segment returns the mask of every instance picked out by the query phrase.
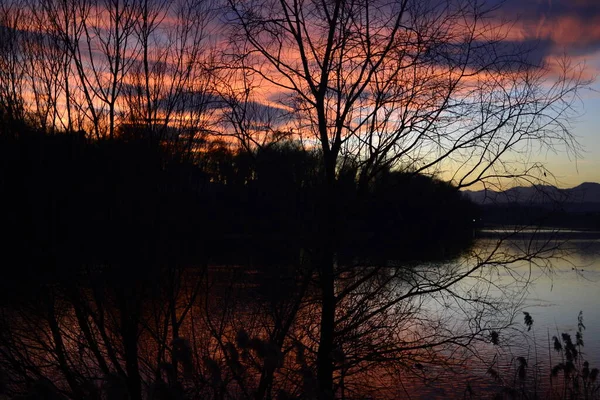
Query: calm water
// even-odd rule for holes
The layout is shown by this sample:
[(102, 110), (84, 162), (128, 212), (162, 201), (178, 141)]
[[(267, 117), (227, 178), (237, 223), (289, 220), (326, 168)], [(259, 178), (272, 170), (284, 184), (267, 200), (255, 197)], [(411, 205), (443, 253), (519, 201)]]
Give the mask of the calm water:
[[(516, 261), (507, 269), (500, 268), (491, 280), (490, 292), (506, 304), (515, 305), (515, 324), (500, 337), (500, 346), (494, 346), (489, 343), (478, 343), (478, 356), (459, 368), (457, 375), (440, 376), (437, 380), (425, 382), (407, 379), (406, 395), (413, 399), (462, 398), (471, 387), (475, 398), (491, 398), (502, 390), (502, 386), (510, 386), (516, 382), (517, 357), (524, 357), (528, 363), (528, 388), (531, 393), (534, 389), (538, 398), (552, 398), (552, 393), (558, 393), (556, 378), (552, 384), (549, 379), (551, 367), (560, 361), (560, 355), (551, 349), (552, 337), (567, 333), (571, 334), (574, 342), (578, 326), (578, 313), (582, 312), (585, 329), (583, 333), (583, 360), (590, 361), (590, 367), (600, 368), (600, 232), (563, 232), (558, 236), (551, 230), (543, 232), (537, 231), (538, 238), (531, 241), (531, 232), (523, 232), (506, 241), (497, 251), (509, 258), (525, 248), (538, 248), (553, 247), (557, 243), (561, 244), (552, 255), (533, 262), (526, 260)], [(486, 255), (498, 242), (498, 237), (506, 237), (507, 231), (483, 231), (475, 246), (475, 253)], [(487, 372), (490, 365), (501, 373), (502, 381), (494, 381)], [(528, 331), (523, 321), (524, 312), (528, 312), (534, 319), (532, 329)], [(502, 293), (513, 293), (513, 298), (508, 298)], [(512, 287), (515, 277), (520, 283)], [(462, 288), (470, 288), (469, 283)]]
[[(549, 377), (550, 367), (558, 362), (558, 354), (548, 348), (548, 339), (566, 332), (575, 337), (578, 313), (582, 311), (586, 329), (583, 333), (584, 357), (594, 368), (600, 366), (600, 233), (564, 232), (557, 237), (553, 231), (528, 231), (512, 235), (498, 247), (498, 238), (506, 238), (510, 231), (482, 231), (472, 251), (460, 259), (441, 264), (435, 263), (385, 268), (346, 297), (339, 312), (355, 312), (357, 302), (365, 305), (364, 313), (412, 289), (428, 289), (478, 264), (486, 266), (471, 272), (470, 277), (451, 284), (451, 292), (435, 291), (404, 300), (388, 312), (378, 313), (373, 319), (374, 323), (385, 326), (381, 331), (359, 332), (355, 341), (352, 330), (344, 340), (346, 354), (369, 355), (368, 341), (387, 343), (438, 342), (441, 335), (473, 337), (472, 332), (482, 328), (483, 335), (463, 346), (437, 346), (429, 363), (427, 351), (410, 354), (393, 367), (369, 362), (367, 368), (356, 368), (345, 384), (348, 389), (370, 387), (373, 399), (430, 399), (463, 398), (470, 387), (474, 398), (493, 398), (504, 387), (514, 386), (516, 357), (524, 357), (528, 363), (528, 385), (538, 377), (537, 398), (552, 398)], [(175, 306), (180, 313), (190, 303), (178, 333), (192, 345), (198, 376), (185, 384), (194, 385), (204, 382), (199, 376), (207, 373), (203, 362), (209, 357), (220, 362), (227, 372), (221, 343), (236, 343), (236, 336), (241, 328), (253, 338), (264, 338), (274, 324), (269, 311), (280, 310), (295, 284), (287, 285), (277, 276), (261, 284), (256, 270), (238, 266), (213, 266), (204, 274), (191, 269), (182, 273)], [(284, 342), (288, 352), (282, 369), (277, 371), (276, 384), (284, 388), (297, 381), (298, 364), (294, 349), (305, 346), (307, 359), (313, 364), (318, 344), (319, 302), (309, 300), (315, 294), (308, 289), (309, 301), (303, 302)], [(169, 337), (169, 315), (165, 314), (165, 304), (159, 301), (148, 305), (141, 317), (145, 322), (139, 342), (140, 359), (144, 360), (141, 374), (152, 379), (157, 355), (164, 343), (156, 337)], [(66, 350), (78, 370), (96, 373), (97, 367), (80, 330), (80, 323), (66, 302), (60, 302), (60, 323)], [(9, 334), (7, 343), (29, 351), (34, 347), (48, 349), (49, 334), (39, 325), (44, 319), (30, 318), (28, 309), (11, 311), (9, 322), (17, 328), (15, 334), (27, 340), (14, 344)], [(54, 354), (37, 351), (36, 355), (48, 365), (42, 372), (53, 379), (57, 377)], [(499, 338), (499, 347), (490, 343), (489, 330), (504, 326)], [(529, 332), (523, 323), (523, 312), (528, 312), (535, 320)], [(539, 258), (524, 259), (519, 256), (524, 249), (528, 253), (542, 251)], [(487, 372), (490, 366), (499, 371), (502, 381), (494, 381)], [(246, 372), (249, 380), (255, 379), (257, 373), (248, 362)], [(385, 274), (408, 270), (390, 281)], [(211, 387), (198, 385), (199, 393), (210, 393)], [(381, 297), (370, 297), (374, 287), (381, 289)], [(490, 300), (486, 307), (472, 299)], [(346, 284), (351, 284), (353, 270), (349, 270)], [(83, 293), (83, 302), (92, 301)], [(197, 282), (200, 295), (194, 295)], [(379, 280), (390, 283), (379, 287)], [(514, 261), (506, 267), (505, 260)], [(277, 307), (269, 308), (271, 300)], [(114, 311), (108, 305), (106, 313)], [(439, 360), (447, 364), (439, 367)], [(115, 345), (120, 345), (116, 334)], [(40, 362), (31, 360), (35, 367)]]
[[(574, 336), (577, 329), (579, 312), (583, 312), (583, 321), (586, 328), (583, 333), (585, 358), (594, 366), (600, 367), (600, 232), (590, 232), (588, 233), (575, 233), (561, 237), (567, 240), (560, 246), (562, 251), (555, 256), (549, 258), (549, 268), (530, 267), (526, 262), (519, 266), (516, 271), (527, 272), (531, 271), (531, 282), (523, 299), (523, 311), (529, 312), (534, 320), (533, 328), (538, 338), (547, 343), (547, 338), (566, 332), (570, 333)], [(510, 279), (504, 274), (503, 279)]]

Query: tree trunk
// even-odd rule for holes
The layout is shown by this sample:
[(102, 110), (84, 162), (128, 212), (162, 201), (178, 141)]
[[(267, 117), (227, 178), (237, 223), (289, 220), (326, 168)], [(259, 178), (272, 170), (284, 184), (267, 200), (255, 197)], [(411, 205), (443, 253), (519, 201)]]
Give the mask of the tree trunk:
[(321, 297), (322, 305), (321, 313), (319, 346), (317, 354), (317, 378), (319, 394), (319, 399), (324, 400), (334, 399), (333, 386), (333, 374), (334, 368), (332, 355), (334, 346), (335, 312), (334, 265), (334, 244), (336, 217), (335, 211), (336, 201), (335, 157), (331, 153), (325, 154), (326, 176), (325, 186), (323, 191), (324, 199), (320, 217), (323, 224), (322, 235), (319, 245), (321, 247), (318, 252), (319, 256), (317, 261), (319, 265)]
[(335, 313), (335, 306), (333, 254), (330, 248), (324, 251), (321, 257), (320, 263), (321, 277), (320, 277), (322, 301), (322, 307), (320, 329), (320, 338), (317, 356), (317, 379), (319, 387), (319, 398), (323, 400), (333, 399), (333, 360), (332, 358), (333, 348)]
[(127, 386), (131, 400), (142, 400), (141, 378), (139, 369), (138, 350), (138, 324), (137, 317), (139, 311), (134, 299), (129, 299), (127, 294), (119, 293), (117, 295), (119, 299), (121, 316), (121, 332), (123, 344), (125, 363), (125, 367), (127, 375)]

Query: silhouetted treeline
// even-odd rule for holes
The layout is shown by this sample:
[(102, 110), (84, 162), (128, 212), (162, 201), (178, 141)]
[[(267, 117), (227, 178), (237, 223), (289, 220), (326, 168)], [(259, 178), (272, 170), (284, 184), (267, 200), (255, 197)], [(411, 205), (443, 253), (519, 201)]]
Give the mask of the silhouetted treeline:
[(355, 250), (359, 249), (366, 255), (380, 254), (381, 258), (408, 259), (418, 259), (423, 260), (454, 256), (468, 245), (473, 235), (474, 221), (478, 215), (478, 209), (469, 201), (462, 196), (458, 190), (449, 183), (422, 175), (385, 171), (373, 183), (368, 196), (357, 199), (358, 205), (350, 207), (351, 222), (356, 225), (354, 229), (350, 226), (349, 232), (357, 232), (361, 236), (358, 242), (349, 241)]
[(566, 203), (546, 204), (521, 204), (517, 203), (486, 205), (480, 206), (481, 210), (482, 222), (488, 226), (509, 225), (532, 226), (543, 226), (575, 229), (596, 230), (600, 230), (600, 211), (597, 203)]
[(1, 137), (1, 159), (2, 223), (4, 256), (12, 262), (5, 264), (5, 273), (16, 274), (28, 279), (30, 288), (36, 279), (46, 282), (72, 275), (81, 265), (114, 265), (126, 272), (136, 266), (147, 268), (175, 259), (189, 258), (195, 253), (199, 242), (192, 232), (192, 227), (199, 226), (200, 214), (190, 212), (196, 208), (196, 192), (174, 179), (181, 173), (171, 166), (158, 147), (145, 143), (118, 141), (87, 142), (82, 135), (68, 134), (50, 136), (31, 131), (16, 137)]
[[(48, 266), (59, 269), (84, 263), (138, 265), (161, 264), (175, 259), (191, 261), (201, 254), (219, 258), (221, 254), (247, 254), (230, 249), (252, 249), (282, 257), (283, 253), (311, 245), (319, 230), (316, 207), (323, 176), (318, 152), (305, 150), (292, 142), (273, 145), (251, 153), (233, 150), (223, 144), (210, 147), (192, 162), (168, 153), (158, 143), (141, 139), (121, 139), (89, 141), (83, 133), (47, 135), (32, 129), (23, 129), (20, 135), (3, 135), (0, 139), (2, 171), (1, 180), (4, 237), (9, 239), (4, 245), (16, 266), (39, 268), (35, 275), (43, 279), (45, 273), (55, 274)], [(471, 235), (473, 207), (449, 184), (420, 175), (386, 171), (373, 181), (367, 191), (359, 193), (355, 179), (340, 179), (339, 207), (343, 212), (338, 224), (340, 252), (362, 254), (393, 253), (395, 258), (431, 258), (459, 249)]]

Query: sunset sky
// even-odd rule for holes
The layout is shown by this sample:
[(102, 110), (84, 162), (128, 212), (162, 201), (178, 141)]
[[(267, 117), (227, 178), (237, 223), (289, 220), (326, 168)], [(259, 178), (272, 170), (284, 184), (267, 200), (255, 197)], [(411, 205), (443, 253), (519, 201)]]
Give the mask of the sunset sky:
[[(587, 76), (594, 77), (600, 75), (600, 0), (508, 0), (502, 4), (501, 13), (508, 20), (517, 20), (512, 35), (521, 39), (535, 41), (541, 56), (549, 59), (566, 54), (576, 63), (585, 63)], [(588, 181), (600, 182), (600, 80), (596, 79), (589, 90), (581, 93), (581, 102), (578, 108), (581, 115), (572, 125), (572, 131), (577, 137), (582, 148), (581, 157), (577, 160), (560, 152), (556, 154), (540, 154), (540, 161), (545, 160), (550, 170), (555, 174), (560, 186), (569, 187)]]
[[(579, 93), (580, 101), (574, 104), (576, 117), (569, 120), (571, 132), (580, 144), (577, 155), (563, 148), (556, 148), (555, 151), (533, 152), (528, 161), (544, 163), (556, 180), (548, 179), (549, 183), (553, 183), (560, 187), (573, 187), (585, 182), (600, 182), (600, 80), (596, 78), (600, 73), (600, 0), (487, 0), (486, 5), (498, 4), (498, 9), (490, 15), (493, 24), (506, 27), (506, 40), (527, 44), (526, 48), (534, 48), (532, 55), (535, 63), (544, 61), (551, 65), (566, 55), (574, 66), (582, 66), (583, 78), (591, 81), (591, 85)], [(452, 179), (452, 172), (451, 168), (439, 171), (443, 178)], [(271, 92), (271, 101), (275, 96), (271, 88), (266, 85), (263, 89)], [(521, 181), (516, 184), (527, 184)]]
[[(202, 126), (207, 132), (212, 130), (223, 134), (219, 129), (231, 129), (225, 134), (231, 136), (232, 123), (215, 109), (226, 109), (221, 102), (217, 107), (214, 98), (228, 98), (242, 105), (250, 104), (242, 114), (249, 130), (266, 132), (265, 125), (275, 129), (308, 132), (307, 126), (316, 127), (309, 112), (298, 126), (296, 119), (290, 119), (290, 106), (294, 101), (294, 86), (300, 94), (309, 87), (301, 80), (291, 85), (273, 64), (253, 55), (243, 62), (254, 62), (257, 73), (252, 72), (241, 80), (236, 68), (213, 68), (211, 50), (223, 58), (226, 66), (239, 61), (237, 56), (248, 51), (244, 33), (237, 37), (231, 32), (244, 32), (228, 28), (232, 15), (220, 14), (224, 9), (215, 6), (216, 13), (209, 12), (215, 4), (226, 6), (225, 2), (199, 0), (189, 2), (197, 5), (189, 9), (186, 1), (156, 2), (156, 18), (146, 46), (151, 67), (147, 72), (149, 78), (144, 82), (143, 75), (141, 46), (134, 28), (144, 18), (132, 11), (128, 17), (130, 23), (122, 23), (123, 38), (130, 38), (115, 50), (113, 37), (109, 34), (112, 14), (104, 9), (114, 3), (97, 0), (89, 10), (95, 17), (82, 17), (91, 29), (79, 31), (77, 41), (84, 51), (77, 53), (81, 67), (77, 68), (71, 58), (52, 58), (53, 53), (43, 46), (26, 46), (31, 64), (15, 63), (15, 70), (23, 69), (26, 73), (23, 95), (30, 109), (41, 106), (38, 114), (50, 124), (62, 123), (65, 129), (73, 120), (92, 133), (88, 125), (95, 127), (94, 134), (99, 137), (106, 121), (94, 115), (121, 114), (132, 120), (163, 121), (171, 128), (185, 128)], [(562, 187), (571, 187), (587, 181), (600, 182), (600, 111), (600, 80), (595, 78), (600, 75), (600, 0), (481, 0), (483, 8), (498, 6), (492, 13), (484, 13), (483, 23), (478, 19), (473, 21), (474, 32), (481, 28), (481, 37), (493, 44), (476, 54), (476, 47), (469, 47), (475, 52), (470, 56), (485, 65), (489, 53), (503, 59), (503, 49), (524, 49), (527, 59), (523, 59), (523, 66), (546, 64), (548, 68), (547, 80), (535, 82), (536, 88), (550, 91), (557, 79), (561, 83), (559, 71), (555, 67), (566, 54), (571, 66), (567, 75), (571, 79), (574, 71), (582, 71), (583, 79), (592, 83), (582, 89), (567, 122), (580, 147), (575, 152), (559, 147), (551, 147), (541, 152), (533, 146), (549, 144), (537, 136), (536, 125), (524, 125), (523, 132), (531, 140), (509, 146), (504, 161), (530, 166), (544, 163), (550, 172), (548, 181)], [(420, 134), (420, 128), (429, 133), (427, 101), (435, 106), (444, 96), (444, 90), (454, 86), (443, 86), (446, 78), (456, 79), (454, 70), (445, 71), (446, 63), (428, 59), (427, 52), (421, 52), (425, 64), (415, 63), (417, 82), (413, 78), (411, 66), (401, 68), (400, 83), (405, 78), (409, 83), (397, 88), (416, 88), (417, 96), (410, 96), (411, 90), (400, 90), (394, 101), (385, 104), (398, 115), (393, 118), (379, 118), (383, 125), (378, 125), (369, 133), (361, 113), (370, 110), (372, 104), (367, 95), (352, 105), (354, 115), (348, 118), (352, 125), (360, 121), (355, 132), (351, 129), (346, 132), (348, 137), (372, 134), (381, 137), (380, 148), (409, 148), (408, 155), (402, 159), (403, 151), (393, 150), (400, 155), (398, 165), (421, 166), (423, 172), (435, 174), (449, 180), (460, 180), (461, 174), (478, 171), (478, 163), (493, 155), (492, 147), (480, 146), (477, 151), (484, 152), (486, 157), (479, 158), (463, 135), (472, 119), (472, 127), (477, 127), (477, 118), (470, 118), (472, 109), (466, 108), (457, 113), (457, 125), (443, 123), (443, 118), (436, 118), (444, 143)], [(483, 93), (495, 93), (491, 88), (497, 87), (499, 93), (512, 93), (513, 99), (517, 92), (512, 80), (518, 76), (494, 71), (489, 77), (482, 73), (469, 81), (468, 75), (460, 78), (460, 88), (452, 91), (451, 96), (464, 100), (468, 91), (476, 88), (479, 78), (490, 79), (491, 86), (481, 86)], [(61, 20), (61, 7), (48, 9), (60, 16), (36, 19), (19, 16), (19, 0), (9, 0), (17, 26), (21, 26), (22, 32), (51, 32), (50, 39), (64, 28), (47, 22)], [(52, 102), (44, 100), (37, 103), (39, 93), (46, 94), (44, 82), (55, 84), (63, 79), (69, 83), (73, 115), (66, 113), (66, 85), (58, 85), (57, 94), (48, 95), (55, 101), (56, 112), (43, 114), (44, 107)], [(349, 72), (358, 70), (353, 64), (360, 57), (345, 57), (339, 76), (340, 87), (339, 94), (353, 86), (349, 84), (356, 76)], [(276, 51), (286, 64), (299, 65), (298, 48), (287, 37), (286, 45), (276, 50), (277, 43), (270, 51)], [(462, 38), (460, 18), (449, 17), (450, 44), (457, 37)], [(370, 140), (348, 140), (349, 151), (362, 156), (368, 154), (363, 146)], [(561, 114), (545, 135), (546, 140), (556, 132), (560, 138), (562, 130), (551, 130), (563, 123)], [(430, 160), (444, 153), (445, 149), (460, 149), (456, 153), (430, 164)], [(466, 54), (472, 54), (459, 48), (454, 61), (459, 66)], [(433, 13), (443, 10), (447, 3), (432, 1)], [(122, 51), (122, 57), (113, 57), (103, 53), (104, 46), (111, 51)], [(372, 18), (368, 24), (370, 29), (378, 32), (377, 18)], [(515, 169), (506, 169), (501, 177), (512, 179)], [(502, 131), (506, 126), (500, 122), (489, 132)], [(397, 60), (394, 55), (386, 58), (392, 67)], [(500, 185), (528, 184), (532, 182), (504, 182)], [(318, 44), (319, 29), (310, 33)], [(109, 130), (111, 138), (115, 127), (113, 117)], [(66, 60), (68, 67), (63, 68), (56, 60)], [(318, 24), (309, 22), (309, 30), (318, 28)], [(216, 128), (220, 117), (228, 122)], [(384, 81), (386, 68), (378, 68)], [(257, 3), (249, 1), (240, 3), (250, 7)], [(110, 60), (117, 60), (123, 64), (115, 67)], [(496, 145), (502, 145), (500, 138), (491, 140)], [(526, 112), (522, 117), (510, 120), (526, 121)], [(440, 56), (448, 56), (445, 51), (442, 46)], [(203, 62), (211, 73), (206, 75)], [(550, 141), (550, 147), (561, 140)], [(383, 12), (396, 12), (382, 7)], [(457, 10), (464, 3), (457, 1)], [(68, 27), (63, 35), (70, 35)], [(458, 104), (471, 104), (471, 100)], [(185, 65), (194, 66), (189, 71)], [(265, 21), (273, 17), (267, 14)], [(417, 146), (411, 146), (413, 138)], [(149, 96), (142, 95), (144, 89)], [(211, 107), (204, 107), (212, 101)], [(422, 4), (417, 0), (414, 5)], [(487, 112), (491, 109), (481, 108)]]

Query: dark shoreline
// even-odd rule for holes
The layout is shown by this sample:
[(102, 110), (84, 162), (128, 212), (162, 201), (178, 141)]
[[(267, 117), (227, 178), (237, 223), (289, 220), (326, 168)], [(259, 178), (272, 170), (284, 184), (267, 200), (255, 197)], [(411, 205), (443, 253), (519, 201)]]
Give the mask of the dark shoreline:
[(504, 226), (490, 225), (475, 231), (474, 238), (492, 238), (497, 239), (504, 238), (508, 239), (523, 238), (529, 238), (542, 240), (600, 240), (600, 231), (592, 229), (579, 229), (556, 227), (534, 227)]

